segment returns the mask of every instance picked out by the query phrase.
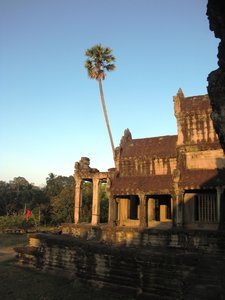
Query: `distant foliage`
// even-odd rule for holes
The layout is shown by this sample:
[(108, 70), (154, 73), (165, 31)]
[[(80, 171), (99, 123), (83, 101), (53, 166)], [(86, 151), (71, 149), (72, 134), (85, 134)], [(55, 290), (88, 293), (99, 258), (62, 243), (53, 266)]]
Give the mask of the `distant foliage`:
[[(46, 186), (42, 188), (35, 186), (22, 177), (17, 177), (8, 183), (0, 180), (0, 229), (11, 228), (29, 228), (44, 225), (52, 225), (56, 226), (62, 223), (74, 223), (74, 192), (75, 184), (73, 176), (60, 176), (50, 173), (46, 179)], [(82, 190), (82, 206), (80, 218), (80, 222), (91, 222), (92, 212), (92, 182), (84, 182)], [(101, 222), (107, 222), (108, 218), (108, 200), (105, 191), (105, 184), (100, 184), (100, 197), (101, 203), (100, 207), (101, 211)], [(27, 210), (31, 210), (32, 214), (26, 222), (25, 218), (25, 214)]]
[(51, 217), (51, 224), (58, 225), (62, 223), (72, 223), (74, 218), (74, 180), (73, 176), (68, 177), (62, 176), (57, 176), (51, 173), (47, 179), (46, 194), (49, 197), (51, 209), (50, 211)]
[[(93, 189), (92, 182), (83, 182), (82, 191), (82, 207), (80, 213), (80, 222), (86, 222), (90, 223), (91, 222), (92, 214), (92, 196), (93, 198), (92, 191)], [(100, 184), (99, 190), (100, 208), (100, 222), (103, 223), (107, 223), (108, 221), (108, 199), (106, 193), (106, 184)]]
[(100, 187), (100, 202), (101, 200), (100, 205), (100, 222), (103, 223), (107, 223), (108, 221), (108, 198), (106, 194), (106, 184), (102, 184)]
[(0, 181), (0, 216), (18, 214), (24, 211), (25, 208), (33, 210), (36, 207), (45, 204), (48, 200), (43, 190), (39, 188), (28, 182), (25, 178), (21, 177), (17, 177), (8, 183), (4, 182), (5, 181)]
[(86, 222), (90, 223), (91, 222), (92, 212), (92, 186), (93, 188), (92, 182), (86, 181), (84, 181), (82, 187), (82, 207), (80, 211), (80, 222)]
[(37, 221), (34, 215), (31, 215), (29, 219), (29, 220), (26, 221), (24, 215), (19, 215), (13, 214), (11, 215), (1, 216), (0, 219), (0, 228), (1, 230), (10, 229), (22, 229), (27, 230), (25, 229), (35, 228), (37, 225)]

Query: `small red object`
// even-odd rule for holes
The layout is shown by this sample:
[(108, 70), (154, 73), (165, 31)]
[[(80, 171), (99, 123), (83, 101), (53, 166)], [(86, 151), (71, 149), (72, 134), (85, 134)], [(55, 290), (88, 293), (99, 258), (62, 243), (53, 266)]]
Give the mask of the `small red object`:
[(26, 217), (25, 218), (27, 222), (31, 214), (31, 210), (27, 210), (26, 213)]

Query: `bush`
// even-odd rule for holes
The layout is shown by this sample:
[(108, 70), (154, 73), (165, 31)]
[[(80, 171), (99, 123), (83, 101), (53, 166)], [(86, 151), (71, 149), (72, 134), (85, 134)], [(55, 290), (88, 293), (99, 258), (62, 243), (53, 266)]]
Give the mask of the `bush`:
[(32, 214), (28, 220), (28, 221), (25, 220), (25, 216), (23, 215), (18, 215), (14, 214), (12, 215), (0, 216), (0, 230), (9, 229), (25, 229), (33, 228), (37, 226), (37, 223), (34, 215)]

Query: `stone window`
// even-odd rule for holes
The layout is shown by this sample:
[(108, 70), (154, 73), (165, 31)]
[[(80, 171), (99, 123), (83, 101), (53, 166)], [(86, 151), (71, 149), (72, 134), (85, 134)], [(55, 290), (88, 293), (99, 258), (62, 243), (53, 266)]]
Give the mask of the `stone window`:
[(217, 203), (216, 194), (212, 193), (210, 194), (201, 194), (195, 195), (194, 199), (195, 207), (195, 221), (205, 223), (212, 223), (217, 222)]

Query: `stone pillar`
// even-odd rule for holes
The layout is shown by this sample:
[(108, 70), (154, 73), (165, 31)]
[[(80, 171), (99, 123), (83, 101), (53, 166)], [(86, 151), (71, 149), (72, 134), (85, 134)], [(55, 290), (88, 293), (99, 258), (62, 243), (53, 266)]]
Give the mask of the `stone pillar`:
[(183, 202), (184, 196), (184, 192), (181, 192), (175, 195), (176, 207), (175, 209), (176, 213), (176, 226), (178, 227), (182, 227), (183, 225), (184, 219), (183, 221), (184, 217), (183, 219), (184, 211), (183, 212), (184, 207), (184, 200)]
[(114, 224), (115, 226), (116, 220), (116, 199), (110, 196), (109, 199), (109, 204), (108, 217), (108, 221), (109, 225), (113, 226)]
[(146, 197), (144, 193), (139, 193), (141, 194), (138, 194), (140, 202), (140, 227), (145, 227), (147, 226), (146, 213)]
[(93, 191), (92, 208), (92, 219), (91, 223), (92, 225), (96, 225), (100, 223), (100, 207), (99, 190), (99, 178), (95, 178), (94, 176), (93, 181)]
[(173, 226), (176, 227), (177, 219), (177, 205), (176, 196), (173, 192), (171, 200), (171, 215)]
[(82, 179), (78, 178), (75, 178), (75, 198), (74, 215), (74, 222), (75, 224), (79, 223), (80, 211), (80, 210), (82, 206)]
[(150, 222), (155, 220), (155, 199), (149, 198), (148, 201), (148, 221), (150, 221)]

